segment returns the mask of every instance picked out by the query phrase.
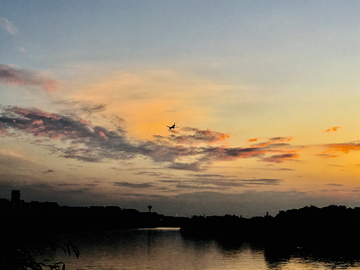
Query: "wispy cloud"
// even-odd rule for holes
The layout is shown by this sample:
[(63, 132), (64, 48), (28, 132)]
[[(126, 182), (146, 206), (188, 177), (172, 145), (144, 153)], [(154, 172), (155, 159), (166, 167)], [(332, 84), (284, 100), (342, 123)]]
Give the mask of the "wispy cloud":
[(225, 140), (230, 137), (230, 134), (223, 133), (206, 129), (208, 130), (202, 130), (190, 127), (186, 127), (179, 130), (171, 130), (171, 136), (166, 136), (154, 135), (154, 139), (171, 142), (178, 144), (202, 144), (200, 143), (210, 144), (224, 141)]
[(50, 169), (45, 171), (41, 172), (44, 174), (46, 174), (53, 173), (54, 171)]
[(186, 163), (174, 162), (169, 165), (168, 168), (180, 170), (181, 170), (200, 171), (206, 169), (208, 166), (209, 165), (203, 162), (197, 161), (196, 162), (190, 163)]
[(220, 178), (234, 177), (232, 176), (228, 176), (220, 174), (210, 174), (206, 173), (204, 174), (188, 174), (186, 175), (190, 177), (205, 178), (217, 178), (222, 177)]
[(140, 188), (138, 189), (149, 188), (154, 187), (154, 184), (152, 183), (142, 183), (136, 184), (138, 183), (121, 182), (114, 182), (114, 185), (117, 186), (133, 188)]
[(229, 178), (225, 176), (220, 175), (216, 177), (204, 175), (193, 175), (195, 176), (188, 179), (176, 180), (160, 180), (160, 182), (169, 183), (173, 185), (177, 188), (194, 189), (216, 189), (223, 190), (231, 188), (246, 187), (265, 186), (269, 186), (278, 185), (283, 181), (280, 179), (269, 179), (265, 178), (255, 179), (245, 179)]
[(317, 154), (316, 156), (323, 158), (334, 158), (338, 156), (339, 155), (325, 154)]
[[(292, 137), (272, 137), (274, 138), (270, 138), (268, 141), (252, 145), (251, 147), (264, 147), (272, 144), (276, 144), (288, 142), (292, 140), (294, 138)], [(251, 142), (255, 140), (253, 139), (248, 141)]]
[(300, 156), (299, 154), (295, 153), (283, 153), (285, 154), (273, 155), (272, 156), (263, 158), (262, 160), (267, 162), (282, 163), (286, 161), (298, 159)]
[(133, 174), (137, 175), (148, 176), (152, 177), (161, 178), (167, 178), (171, 176), (168, 174), (163, 173), (159, 172), (144, 171), (140, 171)]
[(340, 187), (345, 186), (343, 184), (331, 183), (325, 185), (332, 186)]
[[(293, 171), (293, 169), (287, 168), (262, 168), (262, 170), (278, 171)], [(258, 170), (258, 169), (259, 168), (255, 169)]]
[(213, 143), (217, 142), (222, 141), (230, 137), (230, 134), (223, 133), (209, 130), (210, 129), (204, 130), (197, 129), (195, 128), (186, 127), (181, 129), (181, 134), (177, 135), (178, 133), (177, 131), (173, 131), (174, 134), (171, 135), (169, 139), (175, 142), (176, 143), (183, 144), (204, 143)]
[[(218, 161), (230, 161), (245, 158), (258, 158), (264, 161), (280, 163), (300, 157), (292, 150), (291, 154), (286, 148), (288, 144), (278, 142), (287, 141), (291, 139), (280, 137), (270, 139), (269, 143), (248, 147), (236, 147), (214, 146), (206, 144), (192, 145), (193, 140), (211, 143), (215, 141), (222, 140), (228, 136), (224, 133), (187, 128), (186, 132), (194, 132), (183, 136), (181, 132), (175, 136), (183, 138), (183, 144), (174, 143), (172, 135), (161, 140), (149, 141), (133, 141), (128, 138), (125, 131), (118, 126), (116, 131), (112, 131), (100, 126), (93, 126), (90, 122), (80, 118), (42, 111), (37, 109), (30, 109), (15, 107), (5, 107), (0, 118), (0, 131), (7, 136), (21, 133), (43, 138), (47, 138), (46, 144), (41, 140), (36, 143), (49, 147), (51, 152), (65, 158), (77, 159), (86, 162), (100, 162), (108, 160), (128, 160), (140, 155), (149, 158), (155, 162), (165, 163), (166, 167), (180, 170), (201, 171)], [(66, 146), (55, 143), (56, 139), (67, 143)], [(265, 156), (273, 153), (280, 153), (279, 155)]]
[(180, 189), (184, 189), (199, 190), (223, 190), (227, 188), (222, 188), (211, 186), (198, 185), (190, 184), (178, 184), (177, 183), (176, 188)]
[(18, 28), (11, 22), (5, 18), (1, 17), (0, 18), (0, 27), (2, 28), (12, 35), (16, 35), (18, 32)]
[(105, 111), (107, 108), (107, 104), (101, 103), (91, 103), (82, 101), (68, 100), (56, 100), (58, 101), (54, 101), (53, 100), (54, 104), (67, 108), (63, 111), (70, 111), (73, 113), (79, 113), (88, 115), (88, 116), (94, 113), (99, 113)]
[(53, 92), (58, 88), (59, 84), (58, 82), (52, 79), (46, 78), (40, 75), (40, 73), (32, 70), (24, 69), (17, 69), (10, 65), (0, 64), (0, 82), (5, 84), (21, 86), (38, 86), (42, 87), (49, 92)]
[(277, 185), (283, 180), (279, 179), (251, 179), (249, 180), (242, 180), (245, 184), (250, 185)]

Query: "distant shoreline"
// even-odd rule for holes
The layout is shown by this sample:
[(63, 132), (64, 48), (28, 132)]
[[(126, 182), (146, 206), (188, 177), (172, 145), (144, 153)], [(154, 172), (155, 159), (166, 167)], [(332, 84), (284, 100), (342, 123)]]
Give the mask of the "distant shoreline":
[(353, 243), (360, 240), (360, 234), (357, 230), (360, 226), (360, 208), (350, 208), (333, 205), (321, 208), (314, 206), (308, 206), (298, 209), (292, 209), (285, 211), (281, 211), (274, 217), (270, 215), (259, 217), (245, 218), (233, 215), (215, 216), (193, 216), (192, 218), (167, 216), (152, 212), (149, 205), (149, 212), (140, 212), (135, 209), (123, 209), (117, 206), (108, 206), (74, 207), (60, 206), (54, 202), (25, 202), (20, 199), (20, 191), (13, 191), (11, 200), (0, 199), (0, 215), (4, 221), (2, 225), (4, 232), (16, 235), (42, 235), (69, 232), (95, 231), (134, 228), (179, 227), (183, 235), (194, 237), (211, 237), (224, 240), (245, 241), (251, 241), (300, 247), (329, 246), (336, 244)]

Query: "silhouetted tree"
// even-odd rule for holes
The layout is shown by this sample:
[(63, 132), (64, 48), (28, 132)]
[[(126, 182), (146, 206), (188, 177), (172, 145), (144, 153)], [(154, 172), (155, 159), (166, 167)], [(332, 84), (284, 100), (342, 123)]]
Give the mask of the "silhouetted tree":
[(62, 262), (50, 263), (46, 260), (42, 261), (38, 261), (35, 256), (42, 254), (41, 250), (50, 248), (52, 250), (62, 250), (66, 254), (70, 255), (72, 251), (78, 259), (79, 255), (79, 251), (76, 246), (71, 243), (67, 242), (44, 243), (40, 245), (36, 242), (28, 241), (22, 237), (17, 239), (7, 239), (6, 241), (2, 241), (0, 245), (0, 263), (1, 269), (8, 270), (43, 270), (47, 269), (54, 270), (65, 270), (65, 264)]
[(150, 214), (152, 207), (151, 205), (150, 205), (148, 206), (149, 212)]

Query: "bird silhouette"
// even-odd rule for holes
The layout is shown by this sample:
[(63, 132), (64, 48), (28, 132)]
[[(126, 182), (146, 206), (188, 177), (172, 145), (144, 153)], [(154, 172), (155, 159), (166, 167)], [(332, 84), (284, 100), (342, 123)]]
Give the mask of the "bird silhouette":
[(175, 123), (171, 126), (167, 126), (169, 129), (170, 130), (175, 128), (175, 126), (176, 128)]

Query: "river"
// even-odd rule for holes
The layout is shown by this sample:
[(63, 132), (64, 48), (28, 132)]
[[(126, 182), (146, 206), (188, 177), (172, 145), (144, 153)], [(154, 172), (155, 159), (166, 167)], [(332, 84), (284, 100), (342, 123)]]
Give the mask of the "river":
[(58, 261), (64, 262), (67, 270), (121, 270), (150, 269), (156, 270), (199, 269), (230, 270), (234, 269), (249, 270), (261, 270), (265, 269), (278, 270), (332, 269), (345, 269), (360, 270), (360, 255), (357, 259), (340, 256), (336, 257), (321, 256), (310, 254), (302, 254), (301, 251), (289, 254), (285, 252), (275, 252), (258, 245), (247, 243), (224, 243), (211, 239), (196, 239), (189, 237), (184, 237), (177, 228), (157, 228), (153, 229), (138, 229), (111, 231), (107, 232), (68, 234), (62, 237), (71, 239), (80, 251), (80, 257), (76, 258), (73, 254), (69, 256), (59, 251), (46, 254), (53, 262)]

